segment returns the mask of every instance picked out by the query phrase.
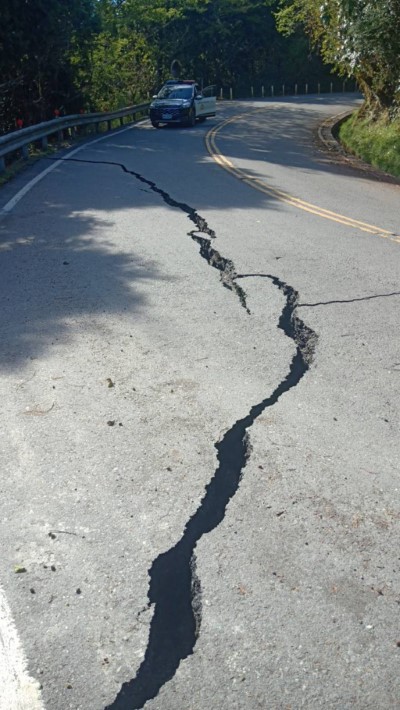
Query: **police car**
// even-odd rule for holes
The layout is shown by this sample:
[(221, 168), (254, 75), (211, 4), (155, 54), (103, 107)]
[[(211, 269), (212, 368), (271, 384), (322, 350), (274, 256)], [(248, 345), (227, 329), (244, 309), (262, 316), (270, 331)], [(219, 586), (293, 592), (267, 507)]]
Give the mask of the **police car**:
[(196, 121), (203, 121), (208, 117), (215, 116), (216, 112), (216, 95), (209, 95), (216, 92), (212, 91), (213, 87), (208, 87), (202, 92), (194, 80), (171, 80), (166, 82), (157, 95), (153, 97), (153, 101), (150, 105), (150, 119), (153, 127), (159, 128), (161, 124), (178, 124), (190, 126), (194, 126)]

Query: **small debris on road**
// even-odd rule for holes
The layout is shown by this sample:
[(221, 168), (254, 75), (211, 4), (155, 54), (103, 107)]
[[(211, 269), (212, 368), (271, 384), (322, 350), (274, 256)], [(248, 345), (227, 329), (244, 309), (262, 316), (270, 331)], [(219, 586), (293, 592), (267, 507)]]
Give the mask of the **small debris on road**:
[(23, 413), (25, 415), (41, 416), (46, 414), (50, 412), (54, 407), (54, 401), (51, 406), (47, 409), (40, 409), (38, 405), (35, 405), (33, 408), (27, 407)]

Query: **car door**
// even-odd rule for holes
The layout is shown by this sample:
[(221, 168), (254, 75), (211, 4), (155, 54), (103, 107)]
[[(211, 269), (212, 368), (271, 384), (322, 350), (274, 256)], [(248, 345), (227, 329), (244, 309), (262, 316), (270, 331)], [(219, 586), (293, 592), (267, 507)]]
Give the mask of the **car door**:
[(206, 87), (203, 91), (198, 93), (195, 98), (196, 110), (196, 117), (215, 115), (216, 111), (216, 98), (215, 94), (211, 95), (215, 87)]

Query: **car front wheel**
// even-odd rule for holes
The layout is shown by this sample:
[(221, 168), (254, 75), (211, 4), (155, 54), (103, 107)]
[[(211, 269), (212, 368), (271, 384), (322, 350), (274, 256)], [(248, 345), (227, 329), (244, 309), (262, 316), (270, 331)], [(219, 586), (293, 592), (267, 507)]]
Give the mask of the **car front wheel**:
[(192, 127), (195, 125), (196, 119), (195, 109), (192, 107), (189, 112), (188, 114), (187, 123), (188, 126)]

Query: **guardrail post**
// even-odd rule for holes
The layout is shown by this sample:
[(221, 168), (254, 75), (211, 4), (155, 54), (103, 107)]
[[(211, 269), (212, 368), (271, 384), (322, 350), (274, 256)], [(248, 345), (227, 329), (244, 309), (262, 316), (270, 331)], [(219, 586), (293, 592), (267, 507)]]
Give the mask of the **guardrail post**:
[(285, 86), (283, 83), (282, 88), (282, 96), (285, 96)]
[(274, 97), (274, 87), (272, 84), (271, 89), (271, 96)]
[(230, 91), (230, 100), (234, 99), (233, 98), (233, 90), (231, 86)]
[(262, 96), (263, 99), (265, 95), (265, 93), (264, 86), (263, 85), (261, 90)]
[(112, 130), (112, 122), (113, 121), (109, 120), (107, 122), (107, 130), (110, 131)]
[(296, 82), (295, 87), (295, 96), (299, 95), (298, 94), (298, 85)]
[(42, 122), (36, 126), (30, 126), (23, 128), (22, 119), (20, 130), (0, 136), (0, 173), (7, 169), (8, 162), (7, 155), (11, 159), (13, 154), (20, 156), (25, 160), (30, 159), (30, 145), (40, 145), (42, 150), (47, 150), (49, 138), (53, 136), (61, 143), (70, 136), (79, 135), (89, 135), (100, 132), (102, 123), (106, 124), (111, 131), (114, 121), (120, 121), (121, 126), (125, 124), (124, 115), (129, 116), (128, 120), (136, 121), (136, 116), (148, 115), (148, 104), (142, 104), (120, 109), (114, 112), (88, 114), (87, 116), (73, 115), (66, 117), (58, 117), (47, 122)]
[(321, 86), (319, 82), (318, 85), (318, 96), (321, 92)]
[(333, 84), (331, 81), (330, 86), (330, 93), (333, 93)]
[(251, 97), (254, 98), (254, 88), (255, 87), (251, 86)]
[(305, 88), (305, 93), (308, 94), (308, 83), (306, 83)]

